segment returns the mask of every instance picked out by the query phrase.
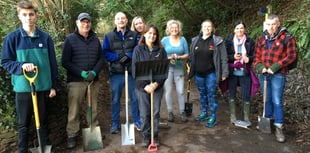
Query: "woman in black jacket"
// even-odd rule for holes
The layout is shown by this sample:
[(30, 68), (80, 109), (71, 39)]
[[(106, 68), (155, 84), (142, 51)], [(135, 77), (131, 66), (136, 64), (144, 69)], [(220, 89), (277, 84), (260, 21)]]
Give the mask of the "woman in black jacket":
[(254, 54), (255, 44), (254, 40), (247, 36), (245, 33), (246, 32), (245, 27), (246, 27), (244, 23), (239, 21), (234, 24), (234, 33), (227, 38), (225, 43), (228, 57), (229, 69), (230, 74), (228, 78), (229, 99), (230, 115), (230, 121), (233, 125), (236, 120), (236, 91), (238, 85), (241, 85), (241, 89), (243, 104), (244, 122), (245, 120), (250, 126), (251, 124), (249, 117), (250, 111), (250, 101), (251, 83), (251, 79), (249, 71), (252, 63)]
[[(138, 100), (139, 106), (140, 115), (141, 123), (141, 130), (143, 138), (142, 146), (146, 147), (150, 144), (151, 128), (151, 105), (150, 98), (151, 98), (150, 94), (153, 93), (154, 97), (153, 96), (154, 112), (154, 141), (157, 146), (159, 145), (158, 134), (158, 128), (160, 116), (160, 111), (161, 101), (163, 94), (163, 86), (165, 79), (156, 79), (151, 82), (150, 80), (136, 80), (135, 85), (135, 92)], [(165, 51), (160, 42), (159, 33), (158, 29), (153, 25), (149, 25), (145, 27), (145, 31), (141, 36), (139, 43), (134, 49), (132, 60), (132, 74), (135, 79), (136, 77), (136, 67), (135, 63), (137, 62), (146, 61), (167, 59), (167, 55)]]

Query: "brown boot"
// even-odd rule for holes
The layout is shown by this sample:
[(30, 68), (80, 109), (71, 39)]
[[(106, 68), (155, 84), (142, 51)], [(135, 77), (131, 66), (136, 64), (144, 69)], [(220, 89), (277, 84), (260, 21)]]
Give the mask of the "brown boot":
[(285, 137), (283, 133), (283, 127), (280, 127), (276, 126), (275, 137), (276, 135), (276, 140), (281, 143), (285, 142)]

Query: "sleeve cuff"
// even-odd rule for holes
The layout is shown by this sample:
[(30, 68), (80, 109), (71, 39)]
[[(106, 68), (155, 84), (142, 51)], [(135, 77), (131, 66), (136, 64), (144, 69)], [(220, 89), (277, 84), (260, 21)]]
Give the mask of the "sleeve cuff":
[(272, 65), (268, 68), (272, 70), (272, 72), (276, 73), (281, 67), (282, 66), (278, 63), (276, 63)]
[(258, 74), (259, 73), (260, 74), (265, 67), (262, 63), (258, 63), (256, 66), (256, 70)]

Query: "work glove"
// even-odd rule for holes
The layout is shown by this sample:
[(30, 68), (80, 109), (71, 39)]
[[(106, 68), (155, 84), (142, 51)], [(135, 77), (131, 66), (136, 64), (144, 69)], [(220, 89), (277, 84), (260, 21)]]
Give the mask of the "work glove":
[(131, 60), (130, 57), (125, 54), (120, 54), (119, 57), (119, 61), (121, 65), (125, 67), (125, 66), (129, 66), (131, 64)]
[(86, 71), (82, 71), (81, 74), (80, 74), (83, 79), (86, 79), (88, 75)]
[(96, 76), (96, 72), (94, 71), (88, 71), (87, 74), (88, 74), (86, 79), (85, 80), (90, 82), (94, 80)]

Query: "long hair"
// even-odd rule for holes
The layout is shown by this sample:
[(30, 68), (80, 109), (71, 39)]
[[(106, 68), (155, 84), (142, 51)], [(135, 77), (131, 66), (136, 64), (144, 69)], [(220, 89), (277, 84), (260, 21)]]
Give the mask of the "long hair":
[(236, 21), (234, 24), (234, 28), (236, 28), (236, 26), (239, 26), (237, 25), (241, 24), (245, 27), (243, 28), (246, 28), (246, 26), (244, 22), (240, 21)]
[(156, 39), (153, 45), (156, 46), (160, 46), (158, 47), (162, 48), (162, 45), (160, 41), (160, 37), (158, 28), (154, 25), (152, 24), (150, 24), (146, 26), (141, 36), (139, 43), (139, 45), (146, 45), (144, 34), (148, 32), (150, 29), (154, 29), (156, 33)]
[(133, 18), (131, 25), (131, 31), (136, 31), (135, 26), (135, 21), (139, 19), (141, 19), (144, 24), (145, 24), (145, 22), (144, 18), (140, 16), (137, 16)]
[(214, 25), (212, 21), (208, 19), (204, 20), (201, 24), (201, 27), (200, 32), (202, 35), (202, 29), (203, 23), (208, 22), (211, 24), (212, 28), (212, 33), (215, 33), (215, 29)]

